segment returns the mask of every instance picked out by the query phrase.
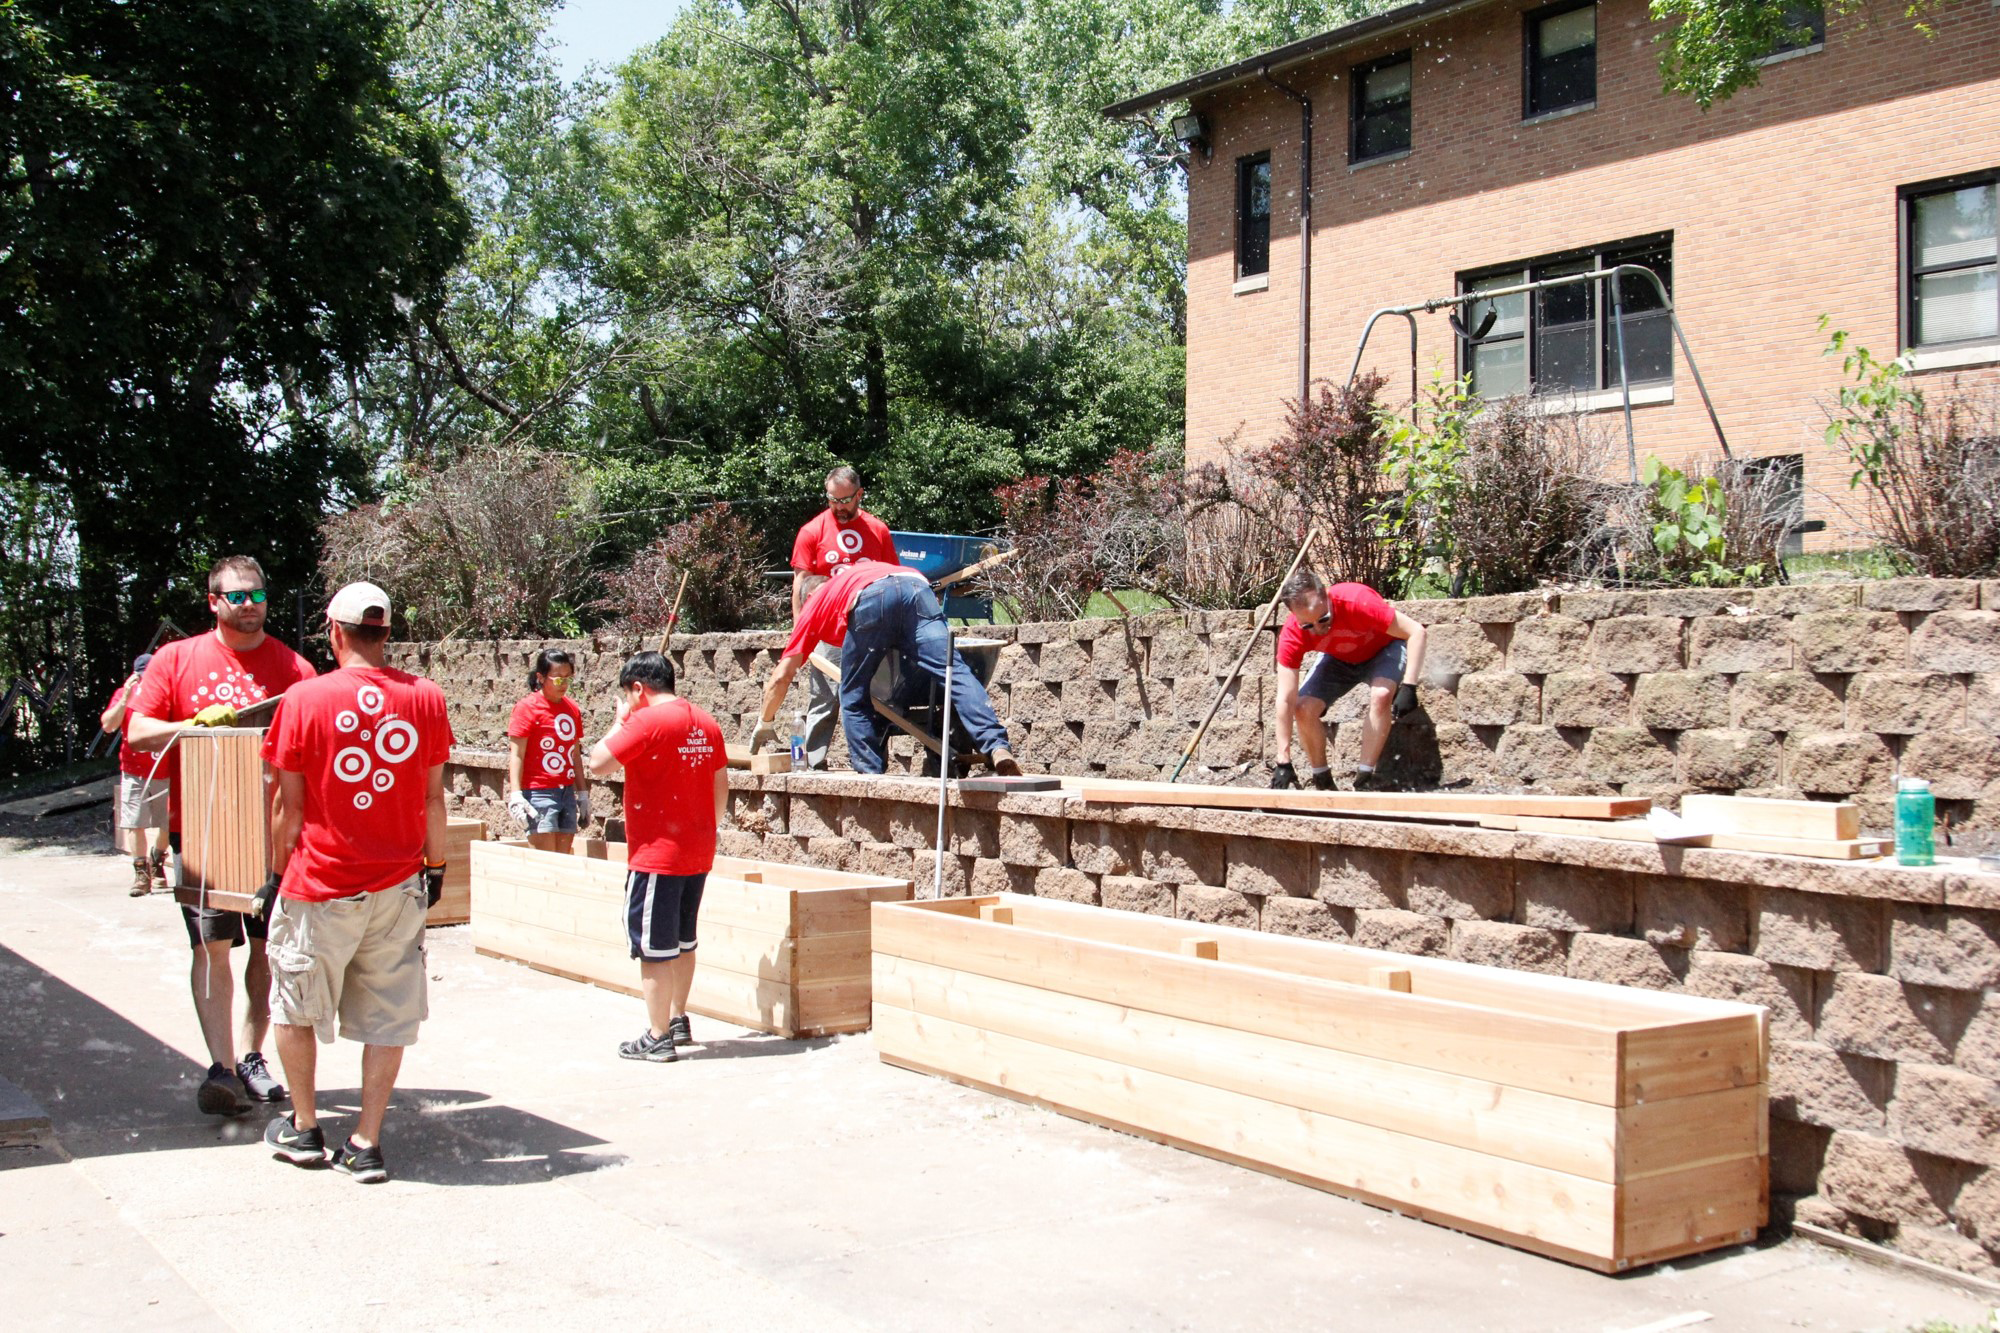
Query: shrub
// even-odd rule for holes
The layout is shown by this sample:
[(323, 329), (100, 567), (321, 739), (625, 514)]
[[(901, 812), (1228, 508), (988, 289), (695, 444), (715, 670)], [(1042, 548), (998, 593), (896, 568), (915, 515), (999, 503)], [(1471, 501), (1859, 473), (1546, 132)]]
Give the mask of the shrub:
[(361, 578), (378, 583), (390, 592), (406, 634), (423, 639), (463, 635), (574, 634), (589, 561), (600, 531), (596, 498), (586, 475), (570, 461), (523, 445), (467, 456), (443, 469), (415, 473), (407, 496), (328, 518), (322, 525), (322, 575), (330, 587)]
[(666, 628), (684, 574), (687, 582), (676, 633), (727, 631), (782, 623), (789, 616), (789, 600), (782, 584), (765, 576), (764, 544), (759, 530), (724, 503), (713, 506), (665, 529), (657, 539), (639, 551), (629, 564), (604, 576), (605, 595), (592, 607), (613, 617), (616, 628), (633, 633), (657, 633)]
[(1333, 579), (1359, 581), (1393, 596), (1401, 592), (1396, 554), (1377, 528), (1383, 505), (1393, 496), (1393, 486), (1383, 473), (1389, 447), (1376, 404), (1384, 379), (1372, 372), (1341, 388), (1322, 381), (1317, 396), (1289, 403), (1284, 431), (1273, 443), (1246, 456), (1243, 467), (1248, 477), (1269, 490), (1265, 518), (1283, 527), (1292, 513), (1319, 529), (1319, 566)]
[(1496, 400), (1464, 424), (1464, 446), (1457, 461), (1458, 487), (1444, 531), (1455, 593), (1474, 592), (1485, 595), (1525, 591), (1551, 581), (1597, 577), (1616, 573), (1608, 524), (1622, 487), (1604, 480), (1608, 443), (1581, 415), (1540, 413), (1524, 398)]
[(1843, 446), (1855, 468), (1849, 486), (1870, 483), (1869, 525), (1873, 535), (1917, 572), (1935, 577), (1972, 577), (2000, 570), (2000, 389), (1967, 390), (1956, 379), (1944, 393), (1928, 393), (1909, 384), (1903, 361), (1880, 362), (1841, 331), (1833, 331), (1826, 353), (1843, 355), (1843, 369), (1853, 382), (1842, 387), (1825, 433), (1828, 443)]

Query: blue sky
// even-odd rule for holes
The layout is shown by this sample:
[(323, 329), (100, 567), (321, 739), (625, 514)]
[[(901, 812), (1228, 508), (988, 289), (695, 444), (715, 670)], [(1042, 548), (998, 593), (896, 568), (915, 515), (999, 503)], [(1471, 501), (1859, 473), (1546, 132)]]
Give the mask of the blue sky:
[(616, 65), (639, 46), (663, 35), (681, 6), (680, 0), (569, 0), (554, 14), (549, 33), (559, 44), (556, 53), (564, 80), (575, 80), (590, 63), (606, 68)]

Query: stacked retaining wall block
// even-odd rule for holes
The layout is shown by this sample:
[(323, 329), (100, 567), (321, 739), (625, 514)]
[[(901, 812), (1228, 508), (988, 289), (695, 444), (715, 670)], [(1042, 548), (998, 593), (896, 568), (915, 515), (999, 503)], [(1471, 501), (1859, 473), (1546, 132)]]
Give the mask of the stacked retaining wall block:
[[(1422, 709), (1393, 731), (1385, 767), (1411, 784), (1649, 796), (1669, 806), (1692, 790), (1855, 799), (1869, 828), (1888, 828), (1894, 778), (1906, 773), (1931, 779), (1944, 817), (1967, 829), (2000, 830), (2000, 581), (1904, 579), (1736, 590), (1590, 591), (1405, 603), (1403, 609), (1429, 627)], [(1001, 627), (983, 632), (1003, 640), (991, 694), (1029, 770), (1155, 780), (1169, 774), (1255, 624), (1252, 611), (1224, 611)], [(506, 721), (539, 641), (406, 644), (396, 659), (445, 685), (461, 744), (504, 750)], [(746, 735), (784, 636), (756, 632), (685, 637), (672, 652), (682, 691), (717, 715), (733, 738)], [(1254, 784), (1266, 780), (1277, 692), (1271, 646), (1257, 645), (1182, 780)], [(618, 663), (642, 641), (607, 638), (565, 644), (581, 658), (572, 696), (585, 708), (587, 737), (599, 736), (612, 718)], [(1356, 691), (1329, 708), (1336, 765), (1352, 764), (1366, 691)], [(907, 771), (919, 760), (914, 741), (892, 739), (892, 767)], [(791, 728), (805, 696), (796, 684), (782, 722)], [(844, 746), (836, 740), (832, 764), (845, 767)]]

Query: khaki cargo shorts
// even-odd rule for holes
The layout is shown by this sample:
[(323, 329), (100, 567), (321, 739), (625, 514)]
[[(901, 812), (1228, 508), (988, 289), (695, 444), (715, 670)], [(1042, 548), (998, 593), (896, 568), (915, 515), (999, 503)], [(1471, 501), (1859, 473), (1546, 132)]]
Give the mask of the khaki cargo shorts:
[(427, 972), (424, 943), (426, 896), (419, 876), (381, 891), (325, 902), (308, 903), (281, 897), (273, 904), (267, 949), (271, 972), (271, 1018), (281, 1024), (313, 1027), (322, 1043), (334, 1042), (336, 1017), (341, 1038), (382, 1046), (414, 1045), (420, 1023), (427, 1017)]

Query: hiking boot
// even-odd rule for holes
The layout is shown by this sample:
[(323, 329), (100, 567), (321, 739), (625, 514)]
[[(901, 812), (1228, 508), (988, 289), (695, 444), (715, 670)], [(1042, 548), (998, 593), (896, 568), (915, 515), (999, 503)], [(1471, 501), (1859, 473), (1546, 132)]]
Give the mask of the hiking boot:
[(235, 1072), (217, 1062), (210, 1066), (206, 1078), (198, 1090), (197, 1103), (201, 1112), (212, 1115), (231, 1117), (241, 1116), (251, 1109), (252, 1103), (242, 1080)]
[(252, 1102), (273, 1103), (286, 1099), (287, 1091), (270, 1072), (264, 1058), (259, 1052), (251, 1052), (236, 1064), (236, 1073), (243, 1083)]
[(351, 1138), (333, 1154), (331, 1164), (334, 1169), (352, 1177), (359, 1183), (369, 1184), (385, 1182), (389, 1178), (380, 1144), (360, 1148)]
[(169, 888), (166, 867), (166, 852), (161, 849), (154, 849), (151, 853), (149, 863), (154, 892), (166, 892)]
[(270, 1147), (276, 1157), (302, 1167), (317, 1168), (328, 1165), (323, 1135), (318, 1125), (302, 1131), (296, 1127), (295, 1113), (270, 1121), (263, 1136), (265, 1144)]
[(671, 1032), (655, 1036), (649, 1028), (638, 1037), (621, 1043), (618, 1050), (622, 1058), (662, 1063), (675, 1062), (678, 1058)]
[(134, 880), (128, 895), (134, 897), (147, 896), (152, 890), (153, 881), (150, 862), (142, 858), (135, 858), (132, 863), (134, 874)]
[(684, 1046), (693, 1044), (689, 1018), (684, 1014), (670, 1019), (668, 1035), (676, 1047)]
[(1019, 763), (1007, 747), (997, 747), (991, 752), (990, 759), (995, 775), (1005, 777), (1016, 777), (1023, 776), (1023, 771)]

